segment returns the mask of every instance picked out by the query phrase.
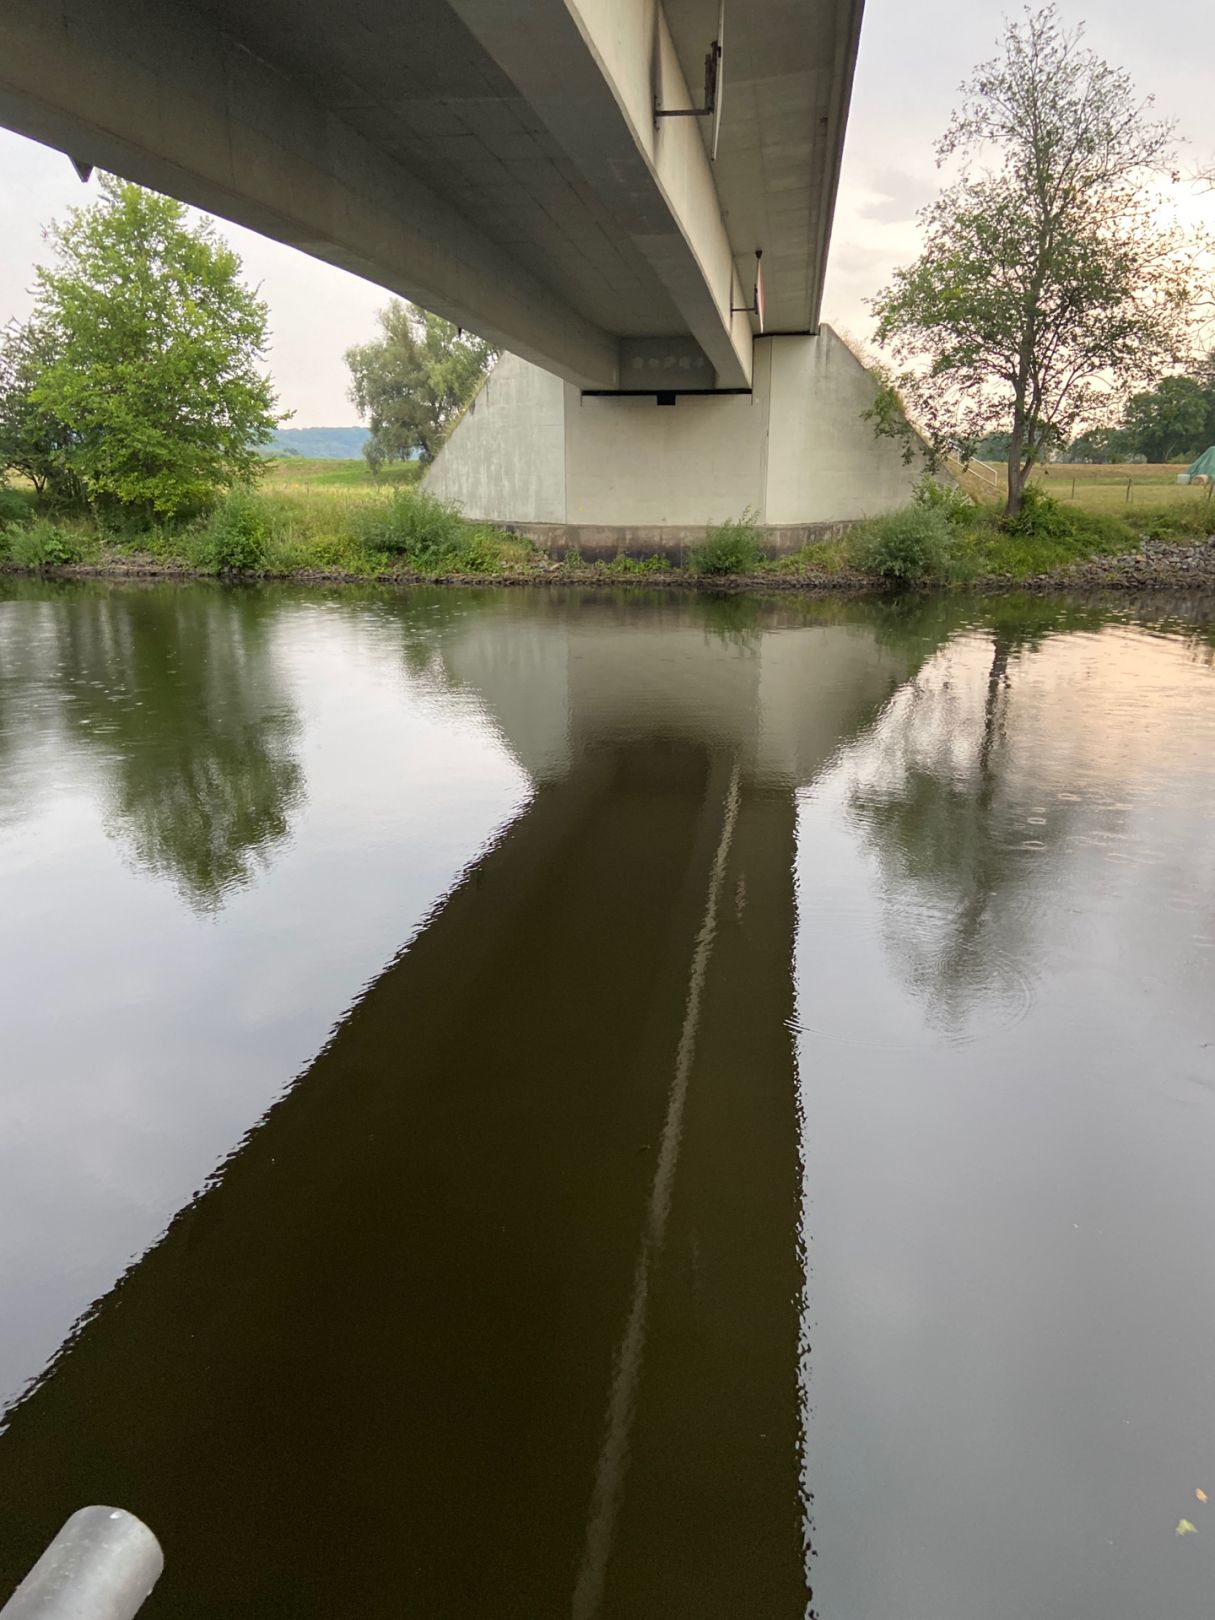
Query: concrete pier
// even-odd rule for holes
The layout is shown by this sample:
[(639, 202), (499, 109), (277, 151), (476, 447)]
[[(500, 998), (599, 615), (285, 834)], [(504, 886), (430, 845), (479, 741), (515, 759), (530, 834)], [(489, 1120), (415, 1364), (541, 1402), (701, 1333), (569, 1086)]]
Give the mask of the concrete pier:
[[(575, 546), (588, 557), (620, 551), (672, 553), (703, 538), (706, 526), (750, 514), (775, 552), (794, 550), (846, 523), (906, 504), (919, 468), (906, 466), (894, 440), (877, 440), (861, 414), (876, 396), (876, 380), (829, 327), (815, 335), (758, 338), (754, 347), (754, 388), (744, 393), (676, 393), (665, 407), (658, 393), (590, 395), (511, 355), (503, 358), (425, 477), (430, 492), (459, 504), (467, 517), (508, 525), (558, 554)], [(686, 372), (640, 368), (637, 381), (681, 383)]]

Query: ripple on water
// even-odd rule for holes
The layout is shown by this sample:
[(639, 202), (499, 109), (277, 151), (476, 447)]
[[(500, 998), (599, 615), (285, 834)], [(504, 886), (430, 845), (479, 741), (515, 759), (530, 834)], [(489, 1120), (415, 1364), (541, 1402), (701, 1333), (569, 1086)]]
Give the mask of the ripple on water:
[[(931, 937), (934, 931), (957, 921), (956, 916), (941, 907), (898, 908), (912, 938), (899, 942), (896, 916), (893, 932), (890, 918), (877, 930), (865, 918), (836, 915), (816, 919), (830, 930), (831, 951), (801, 974), (798, 1014), (787, 1022), (794, 1034), (858, 1049), (905, 1052), (967, 1046), (1007, 1031), (1025, 1019), (1035, 1001), (1035, 978), (1018, 953), (990, 946), (959, 952), (950, 940)], [(883, 998), (867, 992), (860, 1017), (858, 999), (843, 988), (843, 980), (861, 971), (860, 962), (871, 959), (875, 939), (894, 960), (890, 994)]]

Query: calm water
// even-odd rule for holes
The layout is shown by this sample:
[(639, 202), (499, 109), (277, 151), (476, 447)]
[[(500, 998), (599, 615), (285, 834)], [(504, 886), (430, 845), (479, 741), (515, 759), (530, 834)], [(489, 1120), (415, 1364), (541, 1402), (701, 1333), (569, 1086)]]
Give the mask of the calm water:
[(0, 1591), (14, 1584), (67, 1513), (90, 1500), (129, 1506), (160, 1533), (169, 1561), (149, 1617), (708, 1620), (1211, 1620), (1215, 1576), (1215, 603), (1109, 609), (1044, 602), (775, 605), (589, 594), (63, 586), (6, 581), (0, 591)]

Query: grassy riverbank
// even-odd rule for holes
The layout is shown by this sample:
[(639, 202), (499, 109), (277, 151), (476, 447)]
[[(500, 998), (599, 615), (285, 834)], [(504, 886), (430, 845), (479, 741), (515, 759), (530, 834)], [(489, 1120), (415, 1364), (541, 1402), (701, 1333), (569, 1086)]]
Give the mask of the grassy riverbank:
[[(1016, 525), (1003, 524), (997, 509), (925, 483), (911, 506), (780, 558), (765, 556), (762, 533), (744, 518), (717, 526), (703, 543), (675, 556), (620, 556), (590, 563), (573, 551), (557, 561), (525, 538), (470, 521), (415, 486), (415, 468), (396, 469), (397, 477), (373, 481), (362, 462), (314, 462), (287, 458), (271, 467), (257, 492), (236, 492), (203, 519), (169, 528), (108, 525), (94, 518), (40, 510), (31, 491), (0, 489), (0, 567), (28, 571), (46, 569), (122, 574), (151, 573), (306, 579), (504, 579), (519, 581), (647, 580), (652, 583), (782, 588), (963, 587), (1070, 580), (1077, 568), (1113, 580), (1154, 547), (1157, 558), (1188, 551), (1215, 527), (1215, 511), (1202, 490), (1173, 486), (1170, 501), (1148, 502), (1145, 494), (1166, 487), (1145, 479), (1140, 501), (1119, 511), (1101, 510), (1108, 484), (1091, 479), (1095, 510), (1069, 498), (1057, 501), (1037, 485)], [(1197, 553), (1180, 570), (1192, 577)]]

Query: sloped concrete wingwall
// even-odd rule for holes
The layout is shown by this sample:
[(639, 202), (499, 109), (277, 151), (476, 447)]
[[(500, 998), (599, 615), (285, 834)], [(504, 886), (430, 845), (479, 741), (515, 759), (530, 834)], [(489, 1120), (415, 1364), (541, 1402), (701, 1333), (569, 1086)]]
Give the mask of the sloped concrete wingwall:
[(910, 468), (903, 462), (900, 444), (888, 438), (878, 439), (860, 414), (874, 402), (878, 386), (873, 376), (829, 327), (823, 326), (817, 336), (772, 339), (771, 397), (764, 521), (770, 526), (832, 523), (878, 515), (906, 504), (923, 469), (917, 460)]
[(756, 341), (753, 391), (747, 394), (680, 395), (673, 406), (658, 406), (654, 397), (581, 394), (576, 388), (513, 356), (504, 356), (426, 476), (429, 491), (460, 504), (467, 516), (522, 528), (553, 545), (677, 547), (701, 537), (706, 526), (751, 512), (778, 547), (795, 547), (823, 529), (882, 513), (906, 503), (920, 468), (905, 466), (897, 443), (877, 439), (860, 415), (877, 393), (873, 377), (829, 327), (814, 336), (773, 337)]
[(567, 385), (559, 378), (515, 356), (504, 353), (425, 476), (425, 488), (440, 498), (458, 503), (467, 517), (523, 525), (564, 525), (566, 521), (565, 462), (565, 414)]

